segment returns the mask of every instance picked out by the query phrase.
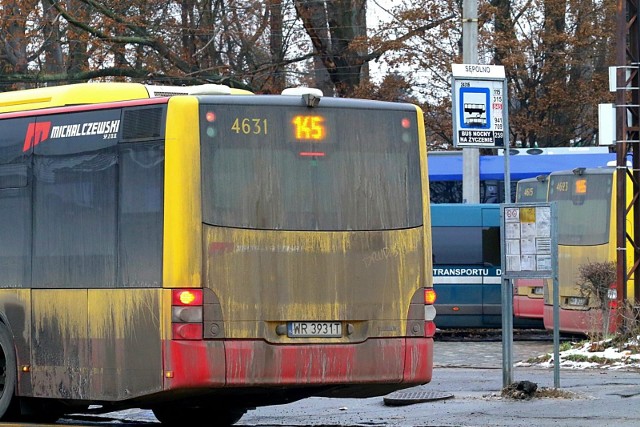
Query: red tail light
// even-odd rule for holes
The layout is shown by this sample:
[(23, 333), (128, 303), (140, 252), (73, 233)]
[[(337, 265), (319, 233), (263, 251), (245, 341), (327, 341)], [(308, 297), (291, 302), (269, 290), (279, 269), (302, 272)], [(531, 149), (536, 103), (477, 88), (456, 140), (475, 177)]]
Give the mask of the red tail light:
[(436, 310), (433, 304), (435, 303), (436, 299), (436, 291), (432, 288), (424, 288), (424, 304), (425, 318), (424, 333), (425, 337), (434, 337), (436, 330), (436, 326), (434, 322), (436, 315)]
[(202, 289), (172, 289), (172, 305), (186, 306), (193, 305), (203, 305), (203, 294)]
[(172, 289), (172, 305), (171, 309), (172, 321), (172, 339), (177, 340), (201, 340), (203, 337), (203, 293), (202, 289)]
[(609, 301), (609, 308), (614, 309), (616, 309), (618, 305), (617, 292), (617, 288), (615, 283), (614, 283), (610, 285), (610, 286), (607, 293), (607, 297)]
[(431, 321), (427, 322), (425, 322), (425, 337), (432, 337), (435, 335), (436, 331), (436, 326), (435, 322)]
[(185, 323), (181, 324), (177, 323), (172, 323), (172, 339), (177, 340), (201, 340), (203, 336), (203, 325), (194, 323)]

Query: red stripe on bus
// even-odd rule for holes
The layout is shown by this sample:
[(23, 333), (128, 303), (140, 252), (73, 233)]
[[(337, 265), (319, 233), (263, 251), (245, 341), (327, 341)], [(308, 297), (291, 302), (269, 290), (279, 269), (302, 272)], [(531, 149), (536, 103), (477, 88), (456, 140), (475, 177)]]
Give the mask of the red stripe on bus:
[[(422, 384), (431, 381), (433, 361), (433, 339), (416, 337), (418, 338), (370, 339), (363, 343), (332, 345), (323, 344), (297, 345), (271, 345), (262, 341), (251, 340), (213, 341), (171, 341), (166, 345), (165, 362), (165, 389), (228, 386), (277, 385), (375, 383), (393, 383)], [(166, 377), (167, 372), (171, 373), (171, 378)]]
[(165, 389), (208, 387), (220, 387), (225, 385), (225, 367), (224, 343), (220, 341), (183, 341), (173, 340), (165, 343), (164, 377)]
[(319, 384), (374, 383), (386, 382), (391, 383), (422, 383), (430, 381), (431, 377), (433, 340), (426, 338), (399, 339), (370, 339), (363, 343), (332, 345), (323, 344), (297, 345), (270, 345), (260, 341), (231, 341), (226, 344), (227, 364), (227, 384), (235, 386), (269, 384), (285, 385), (294, 384)]

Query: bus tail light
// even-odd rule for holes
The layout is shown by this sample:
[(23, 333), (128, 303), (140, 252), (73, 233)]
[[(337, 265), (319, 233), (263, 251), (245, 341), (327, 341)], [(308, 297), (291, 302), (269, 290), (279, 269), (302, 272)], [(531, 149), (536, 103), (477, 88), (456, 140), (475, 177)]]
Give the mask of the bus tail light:
[(172, 289), (172, 305), (171, 310), (172, 320), (172, 339), (177, 340), (199, 340), (203, 339), (203, 293), (202, 289)]
[(425, 337), (432, 337), (435, 335), (436, 331), (436, 325), (434, 321), (427, 321), (429, 322), (425, 322)]
[(432, 288), (425, 288), (424, 293), (424, 300), (425, 304), (429, 305), (433, 305), (435, 303), (436, 299), (436, 293), (434, 289)]
[(614, 283), (610, 285), (610, 286), (607, 293), (607, 297), (609, 301), (609, 308), (612, 309), (616, 309), (618, 305), (617, 294), (617, 288), (615, 283)]
[(436, 326), (434, 321), (436, 314), (436, 310), (433, 304), (435, 303), (436, 299), (436, 291), (432, 288), (424, 288), (425, 318), (425, 337), (434, 337), (436, 330)]

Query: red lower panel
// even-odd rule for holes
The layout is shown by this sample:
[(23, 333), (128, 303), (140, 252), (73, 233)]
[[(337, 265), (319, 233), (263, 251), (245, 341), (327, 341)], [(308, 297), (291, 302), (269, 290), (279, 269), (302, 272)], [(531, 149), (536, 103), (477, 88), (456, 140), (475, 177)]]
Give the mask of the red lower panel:
[(543, 318), (544, 302), (544, 298), (532, 298), (525, 296), (518, 296), (517, 294), (514, 298), (514, 306), (513, 310), (514, 316), (521, 318), (528, 318), (541, 319)]
[(273, 345), (258, 341), (227, 341), (227, 378), (229, 386), (259, 385), (334, 384), (380, 382), (398, 383), (403, 382), (414, 383), (424, 383), (431, 379), (432, 356), (433, 340), (428, 338), (419, 339), (371, 339), (358, 344), (322, 345)]
[(172, 341), (166, 341), (164, 347), (165, 351), (164, 356), (165, 389), (212, 387), (223, 387), (225, 383), (225, 365), (224, 342), (220, 341)]
[(423, 383), (431, 381), (433, 365), (433, 338), (428, 339), (406, 339), (406, 347), (403, 383)]
[[(603, 331), (603, 322), (602, 311), (594, 309), (584, 311), (580, 310), (572, 310), (560, 309), (559, 330), (563, 332), (578, 333), (587, 334), (597, 332)], [(545, 329), (553, 331), (554, 325), (553, 306), (549, 305), (544, 305), (544, 317), (543, 317)], [(616, 328), (615, 313), (613, 309), (609, 323), (609, 332), (615, 332)]]
[[(228, 386), (295, 385), (363, 383), (394, 383), (421, 384), (431, 381), (433, 361), (433, 338), (412, 338), (408, 339), (371, 339), (358, 344), (322, 345), (272, 345), (262, 341), (237, 340), (233, 341), (174, 341), (167, 343), (165, 358), (165, 372), (171, 371), (172, 378), (165, 377), (165, 389)], [(226, 363), (226, 383), (225, 379), (225, 359)]]

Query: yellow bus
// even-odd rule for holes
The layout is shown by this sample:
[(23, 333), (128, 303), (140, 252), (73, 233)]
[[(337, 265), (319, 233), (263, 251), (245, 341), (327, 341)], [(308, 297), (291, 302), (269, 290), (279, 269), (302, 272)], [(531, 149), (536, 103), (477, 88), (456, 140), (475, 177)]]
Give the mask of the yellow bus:
[[(617, 262), (616, 222), (617, 202), (616, 168), (612, 167), (601, 168), (576, 168), (572, 170), (553, 172), (549, 175), (548, 200), (557, 204), (559, 313), (559, 330), (563, 332), (586, 334), (603, 332), (604, 316), (600, 303), (594, 296), (581, 291), (579, 285), (581, 266), (591, 263)], [(544, 299), (544, 323), (546, 329), (553, 330), (553, 281), (546, 279)], [(611, 332), (616, 331), (615, 310), (608, 310), (611, 317), (608, 323)], [(634, 281), (632, 276), (627, 283), (627, 294), (632, 297)], [(627, 263), (633, 262), (633, 250), (629, 246), (626, 251), (628, 258)], [(629, 201), (632, 188), (631, 181), (626, 185)], [(633, 234), (633, 224), (627, 222), (627, 233)], [(610, 290), (615, 291), (615, 283), (611, 283)]]
[(110, 411), (134, 407), (150, 409), (161, 422), (195, 426), (214, 415), (217, 424), (233, 424), (250, 408), (315, 396), (346, 397), (378, 395), (431, 381), (434, 326), (429, 202), (425, 134), (421, 109), (411, 104), (322, 97), (321, 91), (306, 88), (290, 89), (279, 95), (255, 95), (223, 86), (155, 87), (132, 83), (87, 83), (0, 94), (0, 413), (3, 419), (53, 420), (74, 410)]
[[(519, 278), (514, 280), (513, 314), (516, 318), (539, 319), (541, 322), (543, 318), (544, 304), (543, 296), (544, 292), (544, 279)], [(515, 198), (516, 203), (525, 203), (546, 202), (548, 190), (548, 176), (543, 174), (535, 177), (522, 179), (517, 182)]]

